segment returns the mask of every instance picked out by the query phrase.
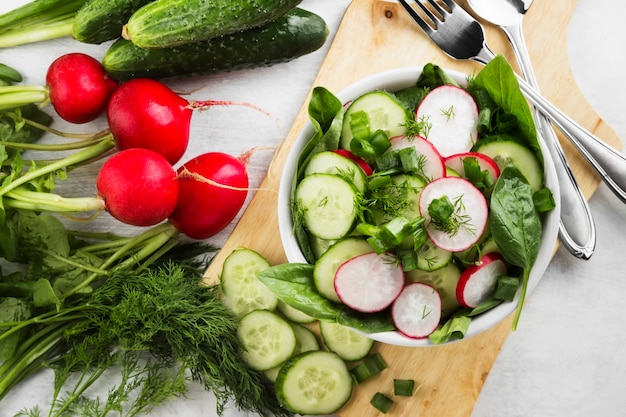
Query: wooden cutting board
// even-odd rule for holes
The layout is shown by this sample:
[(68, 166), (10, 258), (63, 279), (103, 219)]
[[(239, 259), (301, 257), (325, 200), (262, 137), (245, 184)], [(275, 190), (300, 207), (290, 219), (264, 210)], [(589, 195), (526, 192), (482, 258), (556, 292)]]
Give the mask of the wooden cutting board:
[[(359, 386), (350, 402), (336, 414), (342, 417), (364, 417), (381, 415), (368, 403), (376, 391), (392, 394), (393, 378), (412, 378), (421, 386), (412, 398), (397, 398), (389, 416), (467, 417), (471, 415), (474, 405), (492, 365), (511, 329), (512, 316), (499, 325), (486, 333), (450, 345), (424, 348), (409, 348), (378, 344), (374, 348), (381, 353), (390, 366), (380, 376)], [(313, 86), (321, 85), (334, 92), (367, 75), (395, 67), (420, 66), (432, 62), (448, 68), (470, 73), (480, 70), (480, 64), (468, 61), (456, 61), (446, 56), (424, 35), (398, 3), (384, 0), (353, 0), (344, 16)], [(566, 39), (569, 20), (576, 4), (575, 0), (559, 1), (535, 0), (524, 21), (527, 44), (543, 95), (586, 128), (614, 147), (621, 149), (620, 140), (592, 109), (577, 87), (569, 68)], [(286, 262), (278, 231), (276, 199), (281, 171), (290, 148), (302, 127), (308, 122), (306, 99), (284, 143), (276, 154), (266, 178), (221, 251), (215, 258), (206, 274), (207, 280), (218, 280), (224, 258), (234, 249), (242, 246), (257, 250), (274, 265)], [(594, 193), (600, 180), (568, 142), (561, 137), (561, 141), (578, 180), (588, 199)], [(505, 55), (516, 69), (515, 58), (506, 38), (497, 28), (486, 25), (488, 43), (493, 51)]]

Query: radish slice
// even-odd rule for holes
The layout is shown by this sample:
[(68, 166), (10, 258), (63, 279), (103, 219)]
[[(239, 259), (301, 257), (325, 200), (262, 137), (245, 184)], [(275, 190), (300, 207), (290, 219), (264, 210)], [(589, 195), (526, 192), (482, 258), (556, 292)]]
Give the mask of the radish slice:
[(474, 308), (487, 299), (494, 293), (497, 283), (498, 277), (506, 274), (507, 268), (504, 260), (500, 254), (496, 252), (492, 252), (483, 256), (479, 265), (472, 265), (466, 268), (462, 273), (457, 285), (456, 294), (457, 300), (461, 306), (470, 308)]
[(427, 284), (417, 282), (406, 285), (401, 293), (394, 302), (391, 311), (393, 321), (398, 331), (410, 338), (424, 338), (431, 334), (437, 327), (440, 321), (442, 304), (441, 298), (438, 292), (431, 286)]
[(416, 111), (416, 120), (424, 120), (430, 125), (426, 136), (429, 141), (433, 143), (444, 157), (458, 153), (469, 151), (477, 139), (478, 108), (472, 96), (464, 89), (451, 85), (444, 85), (434, 89), (426, 95)]
[(372, 168), (365, 160), (348, 150), (341, 149), (337, 149), (332, 152), (334, 152), (347, 158), (357, 163), (361, 168), (364, 172), (366, 176), (370, 175), (374, 172)]
[(490, 176), (494, 183), (500, 175), (500, 170), (496, 162), (488, 156), (484, 154), (476, 152), (466, 152), (462, 153), (457, 153), (444, 158), (444, 162), (447, 167), (452, 169), (461, 176), (465, 178), (465, 172), (463, 162), (464, 159), (470, 157), (475, 157), (477, 160), (481, 171), (488, 171)]
[(387, 152), (394, 150), (398, 150), (413, 146), (416, 150), (418, 157), (423, 156), (424, 165), (421, 174), (427, 179), (431, 181), (438, 178), (445, 176), (446, 168), (441, 154), (433, 144), (421, 136), (413, 137), (401, 136), (397, 136), (390, 139), (391, 145)]
[[(458, 252), (468, 249), (480, 239), (486, 225), (488, 217), (488, 207), (486, 199), (480, 190), (467, 180), (459, 177), (444, 177), (428, 183), (421, 192), (419, 204), (420, 213), (425, 219), (425, 227), (430, 238), (437, 246), (451, 252)], [(451, 217), (457, 227), (451, 228), (443, 228), (437, 222), (433, 221), (429, 212), (429, 206), (434, 200), (447, 197), (454, 207), (454, 212)]]
[(387, 255), (379, 255), (375, 253), (367, 253), (350, 259), (338, 267), (334, 281), (335, 290), (341, 302), (353, 309), (362, 312), (376, 312), (387, 308), (399, 295), (404, 285), (404, 273), (400, 264), (394, 261)]

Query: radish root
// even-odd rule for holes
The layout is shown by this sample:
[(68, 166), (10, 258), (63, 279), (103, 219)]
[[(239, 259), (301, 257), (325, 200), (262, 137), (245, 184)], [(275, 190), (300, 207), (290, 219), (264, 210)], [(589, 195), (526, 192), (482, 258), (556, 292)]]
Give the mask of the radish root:
[(231, 186), (217, 182), (209, 178), (207, 178), (197, 173), (192, 172), (185, 168), (183, 168), (177, 175), (176, 179), (189, 179), (193, 180), (213, 186), (220, 188), (236, 191), (269, 191), (276, 192), (276, 190), (268, 188), (254, 188), (246, 187), (244, 188)]

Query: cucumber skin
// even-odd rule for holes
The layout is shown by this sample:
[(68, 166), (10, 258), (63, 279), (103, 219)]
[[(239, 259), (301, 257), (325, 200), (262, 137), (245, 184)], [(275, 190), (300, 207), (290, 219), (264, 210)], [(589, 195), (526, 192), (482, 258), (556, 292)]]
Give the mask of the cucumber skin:
[(143, 6), (154, 0), (88, 0), (77, 12), (74, 19), (73, 38), (83, 43), (98, 44), (121, 37), (122, 29), (134, 12)]
[(204, 40), (257, 27), (275, 20), (299, 4), (302, 0), (155, 0), (136, 11), (129, 19), (124, 29), (123, 37), (144, 48), (166, 47)]
[(234, 34), (195, 43), (166, 48), (151, 49), (141, 48), (126, 40), (120, 39), (111, 45), (102, 61), (105, 69), (114, 80), (121, 81), (142, 77), (158, 79), (178, 76), (201, 75), (267, 66), (289, 61), (319, 49), (325, 42), (329, 33), (326, 23), (320, 16), (300, 8), (295, 8), (273, 22), (261, 27)]

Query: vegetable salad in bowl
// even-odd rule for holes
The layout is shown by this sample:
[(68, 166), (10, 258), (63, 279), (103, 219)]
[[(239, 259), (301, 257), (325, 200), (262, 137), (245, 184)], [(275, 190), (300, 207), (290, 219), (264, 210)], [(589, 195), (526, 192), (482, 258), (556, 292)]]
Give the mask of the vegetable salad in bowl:
[(304, 128), (289, 154), (281, 181), (278, 202), (280, 234), (289, 263), (264, 270), (258, 278), (285, 303), (323, 322), (336, 322), (352, 328), (377, 341), (404, 346), (426, 346), (443, 344), (476, 335), (494, 326), (517, 309), (513, 327), (517, 326), (525, 295), (534, 289), (549, 263), (556, 244), (560, 212), (558, 186), (552, 160), (544, 157), (546, 146), (537, 133), (530, 110), (507, 61), (500, 55), (473, 77), (428, 64), (421, 68), (401, 68), (380, 73), (358, 81), (336, 95), (322, 87), (314, 88), (308, 108), (311, 122)]

